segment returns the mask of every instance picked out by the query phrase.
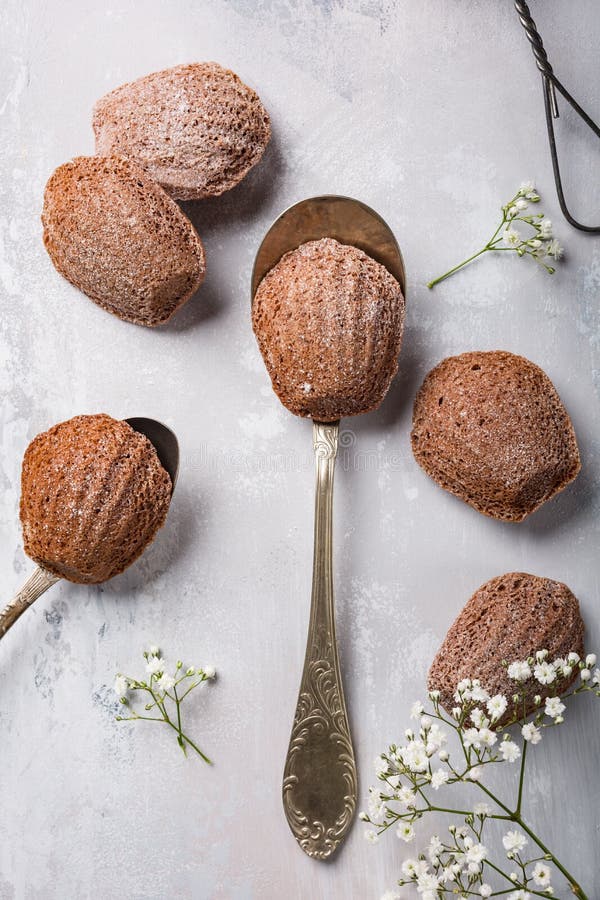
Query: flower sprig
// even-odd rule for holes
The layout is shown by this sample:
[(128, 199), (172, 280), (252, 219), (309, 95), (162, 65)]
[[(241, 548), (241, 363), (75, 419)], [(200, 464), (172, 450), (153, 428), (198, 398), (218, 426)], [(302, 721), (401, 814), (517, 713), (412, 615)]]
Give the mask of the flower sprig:
[[(181, 659), (176, 662), (173, 674), (169, 671), (169, 665), (161, 656), (158, 646), (152, 646), (142, 654), (146, 663), (147, 680), (138, 680), (120, 673), (116, 675), (114, 689), (122, 705), (126, 707), (130, 715), (120, 715), (116, 717), (117, 721), (148, 721), (166, 724), (176, 732), (178, 744), (186, 756), (188, 745), (207, 763), (212, 764), (210, 760), (182, 729), (181, 703), (195, 688), (216, 677), (216, 672), (213, 666), (196, 667), (192, 666), (185, 668)], [(150, 700), (144, 706), (144, 713), (157, 713), (153, 715), (143, 715), (138, 713), (131, 704), (129, 693), (139, 692), (149, 694)]]
[[(502, 208), (502, 220), (484, 247), (442, 275), (427, 283), (427, 287), (431, 288), (487, 252), (504, 251), (515, 251), (519, 257), (529, 256), (544, 267), (549, 274), (554, 274), (555, 266), (545, 261), (550, 258), (554, 263), (561, 258), (564, 251), (558, 241), (553, 238), (552, 223), (541, 213), (534, 214), (529, 211), (529, 203), (539, 203), (540, 197), (531, 181), (522, 184), (517, 193)], [(520, 222), (529, 232), (524, 235), (516, 226)]]
[[(565, 878), (571, 893), (582, 900), (588, 900), (582, 888), (523, 818), (523, 801), (528, 748), (539, 743), (545, 730), (563, 723), (567, 699), (588, 691), (600, 698), (600, 673), (594, 653), (582, 660), (576, 652), (551, 661), (543, 649), (528, 659), (505, 663), (508, 678), (515, 683), (515, 693), (509, 697), (502, 694), (491, 696), (478, 679), (464, 679), (457, 685), (451, 714), (442, 710), (439, 690), (429, 692), (430, 711), (419, 701), (411, 708), (411, 717), (418, 720), (418, 728), (407, 728), (403, 745), (392, 744), (374, 763), (379, 785), (370, 789), (368, 812), (360, 812), (360, 818), (371, 826), (364, 835), (373, 844), (392, 827), (400, 839), (408, 844), (415, 839), (415, 823), (430, 812), (461, 816), (462, 824), (451, 823), (445, 840), (434, 834), (426, 851), (404, 861), (399, 886), (414, 885), (422, 900), (434, 900), (449, 895), (462, 898), (504, 896), (509, 900), (531, 900), (532, 896), (555, 897), (551, 864)], [(483, 781), (487, 769), (503, 762), (519, 763), (515, 795), (512, 801), (498, 797)], [(444, 786), (468, 784), (483, 795), (484, 802), (451, 807), (437, 800), (436, 793)], [(502, 840), (505, 859), (511, 864), (506, 872), (504, 861), (494, 861), (483, 837), (487, 822), (496, 820), (507, 824)], [(457, 740), (458, 758), (452, 758), (447, 745), (453, 731)], [(533, 698), (534, 711), (530, 714), (532, 685), (541, 685)], [(389, 891), (386, 900), (402, 896)], [(499, 882), (494, 888), (487, 878)], [(512, 725), (519, 733), (507, 731)]]

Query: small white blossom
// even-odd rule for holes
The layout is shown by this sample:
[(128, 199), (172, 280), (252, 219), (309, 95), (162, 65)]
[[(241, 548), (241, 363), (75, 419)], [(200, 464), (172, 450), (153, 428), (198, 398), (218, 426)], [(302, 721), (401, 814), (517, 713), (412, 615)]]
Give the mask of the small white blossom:
[(562, 715), (565, 709), (565, 705), (561, 701), (559, 697), (548, 697), (545, 702), (545, 714), (554, 719)]
[(122, 699), (126, 695), (129, 685), (128, 681), (126, 677), (122, 675), (117, 675), (115, 679), (114, 686), (114, 690), (118, 697)]
[(168, 691), (173, 687), (175, 683), (175, 679), (168, 673), (164, 672), (158, 681), (158, 686), (160, 690), (164, 691)]
[(431, 727), (432, 723), (432, 719), (428, 716), (425, 715), (421, 717), (420, 724), (422, 729), (427, 730)]
[(397, 798), (399, 802), (408, 808), (413, 808), (416, 804), (416, 792), (405, 786), (400, 789), (398, 793)]
[(433, 701), (435, 701), (439, 700), (440, 696), (440, 691), (436, 689), (432, 690), (428, 693), (429, 698)]
[[(440, 761), (444, 762), (448, 761), (449, 757), (449, 755), (448, 751), (444, 750), (440, 750), (438, 755), (440, 760)], [(599, 674), (600, 676), (600, 671)]]
[(469, 847), (466, 854), (466, 860), (470, 863), (481, 864), (486, 857), (488, 852), (486, 847), (480, 843), (476, 843)]
[(600, 685), (600, 668), (596, 668), (594, 671), (593, 675), (592, 682), (597, 685)]
[[(521, 236), (517, 230), (510, 226), (505, 229), (503, 234), (503, 238), (506, 244), (511, 247), (516, 247), (520, 245), (522, 241)], [(516, 215), (516, 211), (513, 215)]]
[(487, 704), (487, 710), (492, 722), (495, 722), (503, 715), (507, 708), (507, 699), (504, 695), (498, 694), (492, 697), (491, 697)]
[(489, 898), (492, 893), (492, 887), (486, 883), (482, 883), (479, 889), (479, 893), (481, 897), (485, 898)]
[(502, 838), (503, 845), (506, 851), (513, 853), (520, 853), (529, 842), (523, 833), (516, 830), (510, 830)]
[(373, 844), (377, 843), (379, 839), (379, 835), (373, 830), (368, 830), (364, 832), (364, 837), (369, 843)]
[(504, 760), (510, 762), (514, 762), (519, 758), (521, 754), (519, 746), (512, 740), (508, 739), (502, 741), (499, 748)]
[(551, 877), (551, 871), (549, 867), (541, 862), (537, 862), (533, 870), (532, 875), (534, 881), (537, 886), (546, 888), (550, 885)]
[(517, 200), (515, 205), (519, 211), (522, 211), (528, 208), (528, 204), (524, 199), (521, 199)]
[(544, 218), (540, 224), (540, 230), (542, 237), (547, 239), (552, 236), (552, 230), (553, 226), (550, 219)]
[(596, 654), (591, 653), (593, 654), (588, 654), (586, 657), (585, 663), (587, 668), (590, 668), (596, 665), (597, 658)]
[(521, 733), (524, 739), (534, 745), (540, 742), (541, 738), (541, 733), (540, 729), (536, 727), (533, 723), (527, 723), (521, 727)]
[(580, 661), (580, 657), (577, 653), (572, 651), (568, 655), (567, 659), (571, 664), (575, 665)]
[(473, 815), (483, 817), (490, 816), (492, 812), (491, 808), (488, 804), (484, 802), (480, 802), (475, 805), (473, 809)]
[(443, 845), (440, 839), (437, 835), (433, 835), (430, 840), (428, 848), (428, 856), (432, 864), (436, 864), (443, 850)]
[(149, 648), (148, 653), (151, 656), (158, 656), (160, 652), (159, 647), (155, 645), (151, 645)]
[(204, 666), (202, 670), (207, 679), (214, 679), (216, 675), (216, 668), (212, 665)]
[(369, 819), (368, 815), (365, 811), (361, 811), (358, 816), (359, 820), (367, 822)]
[(454, 719), (458, 720), (460, 718), (462, 711), (461, 707), (457, 706), (452, 708), (451, 713)]
[(407, 859), (402, 863), (401, 870), (404, 877), (412, 879), (428, 871), (428, 864), (423, 860)]
[(419, 719), (422, 714), (424, 710), (423, 704), (419, 701), (416, 701), (412, 706), (410, 712), (410, 719)]
[(546, 246), (546, 252), (548, 256), (552, 257), (557, 260), (561, 258), (564, 254), (564, 249), (559, 243), (556, 239), (552, 239)]
[(448, 781), (449, 777), (448, 772), (442, 769), (438, 769), (432, 773), (431, 780), (431, 785), (434, 790), (436, 790)]
[(371, 819), (378, 819), (383, 817), (385, 808), (385, 804), (381, 797), (380, 793), (376, 790), (370, 789), (368, 803), (369, 814)]
[(151, 655), (147, 662), (146, 666), (146, 670), (150, 675), (155, 675), (163, 671), (164, 667), (164, 660), (156, 655)]
[(411, 842), (415, 838), (415, 833), (413, 827), (407, 822), (402, 822), (398, 825), (397, 832), (397, 836), (402, 840), (407, 843)]
[(473, 766), (467, 773), (466, 777), (470, 780), (475, 782), (479, 781), (482, 775), (482, 768), (479, 766)]
[(539, 683), (546, 685), (552, 683), (556, 677), (556, 672), (553, 664), (545, 661), (537, 664), (534, 668), (534, 676)]
[(400, 749), (401, 758), (404, 763), (411, 772), (417, 773), (426, 771), (428, 767), (428, 758), (423, 741), (412, 741), (407, 746)]
[(417, 890), (422, 896), (424, 900), (435, 900), (435, 892), (439, 886), (439, 879), (435, 874), (427, 872), (418, 876), (417, 881)]
[(583, 668), (580, 672), (580, 678), (582, 682), (586, 682), (590, 680), (591, 678), (591, 673), (589, 669), (585, 668)]
[(531, 677), (531, 669), (527, 661), (515, 661), (508, 666), (507, 673), (509, 678), (514, 681), (523, 682), (527, 680)]

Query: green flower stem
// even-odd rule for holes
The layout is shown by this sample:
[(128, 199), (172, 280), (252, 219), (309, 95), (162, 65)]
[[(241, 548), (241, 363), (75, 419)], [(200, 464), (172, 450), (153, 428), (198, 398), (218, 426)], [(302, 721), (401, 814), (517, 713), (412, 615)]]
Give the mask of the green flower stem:
[(427, 283), (427, 287), (431, 289), (436, 285), (452, 275), (459, 270), (485, 253), (492, 249), (488, 244), (480, 250), (446, 272), (446, 273)]

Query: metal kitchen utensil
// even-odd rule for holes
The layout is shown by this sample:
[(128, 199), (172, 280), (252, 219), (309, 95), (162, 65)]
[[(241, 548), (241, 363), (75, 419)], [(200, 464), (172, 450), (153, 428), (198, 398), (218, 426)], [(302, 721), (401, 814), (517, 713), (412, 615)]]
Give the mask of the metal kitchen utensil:
[[(316, 464), (316, 487), (312, 595), (305, 661), (283, 778), (283, 806), (288, 823), (301, 848), (311, 857), (323, 860), (331, 856), (348, 832), (354, 815), (357, 799), (357, 773), (340, 672), (335, 630), (332, 560), (332, 512), (334, 469), (338, 446), (339, 422), (325, 423), (313, 421), (313, 442)], [(289, 208), (273, 224), (263, 240), (256, 256), (251, 283), (252, 299), (262, 279), (287, 252), (308, 241), (328, 237), (357, 246), (386, 267), (397, 280), (405, 294), (405, 271), (400, 250), (392, 232), (382, 218), (365, 204), (347, 197), (321, 196), (305, 200)]]
[(540, 36), (527, 4), (524, 0), (515, 0), (514, 4), (521, 23), (531, 44), (536, 63), (542, 78), (547, 129), (556, 188), (561, 209), (568, 222), (574, 227), (587, 233), (600, 233), (600, 226), (588, 226), (581, 223), (574, 218), (568, 209), (564, 195), (559, 165), (553, 120), (559, 117), (556, 90), (560, 93), (594, 133), (600, 138), (600, 128), (582, 108), (557, 78), (549, 61)]
[[(134, 430), (146, 436), (154, 446), (162, 466), (168, 473), (171, 479), (173, 492), (177, 478), (179, 463), (179, 450), (176, 436), (167, 426), (155, 420), (141, 417), (134, 417), (126, 420)], [(61, 578), (38, 565), (17, 594), (0, 613), (0, 640), (22, 614), (44, 593)]]

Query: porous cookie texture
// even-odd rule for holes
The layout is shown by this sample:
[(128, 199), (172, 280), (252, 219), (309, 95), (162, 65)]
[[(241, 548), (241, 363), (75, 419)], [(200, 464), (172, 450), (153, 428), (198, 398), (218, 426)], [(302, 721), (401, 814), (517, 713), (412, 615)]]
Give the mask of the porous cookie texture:
[(486, 515), (512, 522), (521, 521), (575, 478), (580, 470), (580, 459), (575, 434), (569, 417), (552, 383), (542, 369), (525, 358), (503, 351), (466, 353), (445, 359), (428, 374), (415, 399), (411, 438), (413, 453), (420, 466), (441, 486)]
[[(548, 650), (548, 660), (565, 657), (572, 651), (584, 656), (584, 626), (577, 599), (565, 584), (535, 575), (513, 572), (495, 578), (482, 585), (468, 601), (449, 630), (431, 666), (428, 677), (428, 690), (440, 690), (442, 706), (449, 711), (456, 705), (454, 696), (458, 683), (465, 678), (478, 678), (490, 695), (504, 694), (510, 703), (507, 712), (496, 724), (501, 724), (508, 719), (512, 709), (512, 698), (517, 688), (526, 690), (526, 706), (528, 714), (537, 708), (534, 701), (535, 694), (543, 694), (543, 686), (533, 678), (520, 685), (510, 679), (503, 661), (509, 663), (529, 658), (539, 650)], [(576, 667), (572, 676), (559, 682), (561, 693), (573, 683), (579, 672)], [(556, 684), (547, 689), (553, 692)]]
[(252, 312), (253, 328), (274, 389), (281, 402), (294, 414), (326, 422), (372, 410), (381, 403), (397, 370), (404, 325), (405, 302), (400, 285), (387, 269), (357, 248), (326, 238), (306, 243), (286, 254), (261, 282), (254, 298)]
[(55, 267), (61, 274), (100, 306), (129, 322), (153, 327), (166, 322), (199, 288), (205, 273), (205, 256), (202, 243), (193, 226), (174, 201), (135, 164), (121, 157), (79, 157), (60, 166), (49, 179), (45, 192), (42, 217), (44, 243)]
[(172, 486), (170, 477), (161, 464), (152, 443), (128, 424), (103, 414), (78, 416), (55, 426), (35, 438), (28, 447), (23, 460), (20, 511), (25, 551), (35, 562), (56, 575), (76, 583), (99, 583), (119, 574), (136, 560), (153, 539), (165, 520), (169, 506)]
[(235, 186), (260, 159), (270, 139), (271, 131), (269, 117), (257, 94), (240, 80), (236, 74), (214, 62), (178, 66), (146, 76), (117, 88), (99, 100), (94, 108), (93, 121), (97, 153), (103, 155), (120, 154), (137, 161), (173, 198), (196, 199), (219, 195)]

